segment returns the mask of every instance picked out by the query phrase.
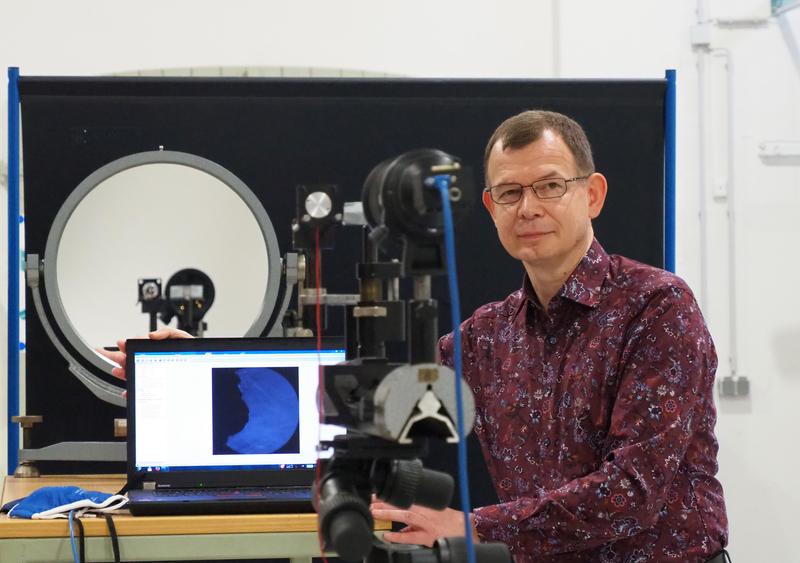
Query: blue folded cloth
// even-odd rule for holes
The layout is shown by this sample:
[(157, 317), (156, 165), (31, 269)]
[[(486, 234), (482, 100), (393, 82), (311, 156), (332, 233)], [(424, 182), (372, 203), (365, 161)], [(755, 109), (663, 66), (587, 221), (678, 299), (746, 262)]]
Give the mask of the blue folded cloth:
[(75, 486), (49, 486), (40, 488), (24, 498), (7, 504), (4, 509), (8, 508), (8, 515), (13, 517), (39, 519), (66, 518), (71, 510), (76, 510), (78, 515), (88, 511), (95, 512), (105, 512), (123, 507), (128, 501), (126, 496), (92, 491), (87, 491)]

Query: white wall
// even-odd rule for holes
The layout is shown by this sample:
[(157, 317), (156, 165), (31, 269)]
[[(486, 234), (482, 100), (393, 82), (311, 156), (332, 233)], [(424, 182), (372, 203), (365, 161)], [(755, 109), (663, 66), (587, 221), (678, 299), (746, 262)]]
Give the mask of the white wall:
[[(794, 431), (799, 422), (794, 393), (800, 391), (800, 358), (795, 351), (800, 335), (794, 291), (800, 281), (800, 267), (796, 259), (800, 209), (800, 168), (795, 164), (767, 164), (757, 155), (761, 141), (800, 140), (800, 78), (774, 20), (762, 24), (727, 22), (712, 24), (712, 48), (728, 48), (733, 74), (733, 199), (712, 198), (711, 188), (727, 177), (725, 71), (719, 52), (707, 59), (709, 98), (702, 116), (708, 125), (705, 152), (707, 156), (707, 291), (702, 292), (700, 197), (701, 191), (697, 54), (690, 44), (690, 29), (696, 23), (695, 1), (631, 0), (562, 0), (556, 3), (523, 1), (477, 2), (456, 1), (385, 3), (363, 0), (288, 3), (245, 1), (232, 3), (143, 1), (126, 8), (98, 0), (63, 4), (19, 3), (4, 10), (4, 20), (16, 23), (0, 36), (0, 66), (19, 65), (23, 74), (97, 74), (147, 68), (229, 65), (351, 68), (423, 77), (599, 77), (661, 78), (666, 68), (678, 69), (678, 271), (700, 295), (719, 350), (721, 376), (729, 375), (731, 350), (728, 269), (728, 211), (732, 199), (735, 205), (737, 370), (752, 380), (750, 398), (719, 399), (720, 477), (725, 488), (731, 524), (732, 550), (737, 561), (796, 560), (790, 536), (794, 507), (800, 500), (791, 470), (800, 462)], [(762, 18), (770, 12), (768, 0), (728, 0), (703, 3), (707, 19)], [(6, 158), (4, 119), (0, 158)], [(5, 352), (5, 329), (1, 330), (0, 345)], [(7, 103), (2, 89), (2, 112)], [(556, 14), (561, 26), (552, 26)], [(0, 380), (0, 398), (6, 385)], [(5, 309), (5, 288), (0, 303)]]
[[(768, 141), (800, 141), (800, 75), (790, 59), (787, 47), (774, 21), (765, 26), (745, 29), (720, 29), (713, 43), (730, 51), (733, 80), (733, 181), (735, 185), (736, 289), (737, 294), (736, 317), (738, 346), (733, 351), (727, 326), (731, 313), (726, 290), (728, 272), (711, 270), (709, 302), (711, 327), (720, 344), (720, 376), (729, 373), (728, 357), (735, 356), (739, 371), (752, 381), (752, 393), (747, 400), (721, 400), (718, 436), (721, 442), (720, 474), (731, 510), (731, 528), (734, 547), (753, 561), (775, 559), (798, 560), (792, 548), (794, 531), (790, 509), (799, 500), (797, 491), (786, 485), (793, 479), (799, 456), (792, 444), (797, 443), (796, 430), (800, 417), (794, 403), (794, 394), (800, 392), (800, 362), (797, 345), (800, 340), (800, 322), (792, 295), (800, 280), (800, 267), (795, 259), (800, 231), (797, 220), (800, 205), (800, 159), (766, 164), (759, 156), (759, 144)], [(719, 248), (711, 250), (725, 255), (724, 216), (717, 216), (710, 232), (710, 242), (719, 241)], [(800, 8), (792, 16), (800, 18)], [(717, 92), (724, 85), (716, 83)]]

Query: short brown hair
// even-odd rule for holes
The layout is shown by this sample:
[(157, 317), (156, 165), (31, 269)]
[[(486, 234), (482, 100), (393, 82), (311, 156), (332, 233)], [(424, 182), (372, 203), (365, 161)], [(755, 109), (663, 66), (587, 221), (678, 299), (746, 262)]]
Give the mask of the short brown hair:
[(510, 149), (519, 149), (539, 140), (545, 130), (550, 130), (559, 135), (571, 152), (575, 160), (578, 173), (582, 175), (590, 174), (595, 171), (591, 148), (585, 132), (579, 124), (567, 116), (556, 112), (540, 110), (528, 110), (507, 119), (499, 125), (489, 140), (485, 149), (484, 162), (485, 177), (488, 183), (488, 162), (493, 147), (500, 140), (502, 144), (502, 150)]

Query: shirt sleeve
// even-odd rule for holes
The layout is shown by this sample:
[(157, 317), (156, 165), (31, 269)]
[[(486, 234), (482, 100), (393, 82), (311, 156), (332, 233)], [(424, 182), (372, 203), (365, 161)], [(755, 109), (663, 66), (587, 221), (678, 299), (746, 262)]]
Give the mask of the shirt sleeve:
[(665, 504), (665, 498), (675, 475), (681, 466), (693, 435), (715, 421), (712, 390), (716, 361), (714, 348), (698, 307), (688, 288), (673, 287), (664, 290), (651, 299), (627, 331), (627, 342), (622, 352), (618, 391), (612, 411), (604, 458), (597, 470), (535, 497), (527, 497), (474, 510), (475, 522), (480, 538), (507, 543), (514, 551), (530, 557), (585, 550), (639, 533), (653, 526)]
[[(480, 342), (476, 335), (487, 329), (491, 332), (495, 320), (492, 316), (480, 315), (480, 309), (476, 314), (462, 322), (460, 326), (462, 354), (461, 376), (473, 392), (475, 403), (476, 415), (481, 408), (479, 380), (479, 372), (489, 369), (493, 361), (491, 347), (485, 342)], [(438, 363), (451, 368), (455, 370), (454, 350), (455, 342), (454, 333), (450, 332), (440, 338), (438, 344)], [(474, 421), (475, 425), (480, 425), (482, 417), (476, 416)]]
[[(462, 377), (470, 384), (475, 366), (475, 357), (473, 339), (474, 316), (464, 320), (460, 326), (462, 353)], [(453, 349), (455, 344), (454, 333), (450, 332), (439, 339), (438, 346), (438, 363), (455, 369), (454, 363), (454, 353)]]

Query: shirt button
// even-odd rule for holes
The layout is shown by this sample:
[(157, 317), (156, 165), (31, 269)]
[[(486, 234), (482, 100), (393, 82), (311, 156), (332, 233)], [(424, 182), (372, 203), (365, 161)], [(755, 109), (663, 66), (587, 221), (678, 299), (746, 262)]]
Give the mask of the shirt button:
[(557, 338), (554, 336), (550, 336), (549, 338), (548, 336), (547, 342), (551, 345), (555, 345), (557, 341)]

